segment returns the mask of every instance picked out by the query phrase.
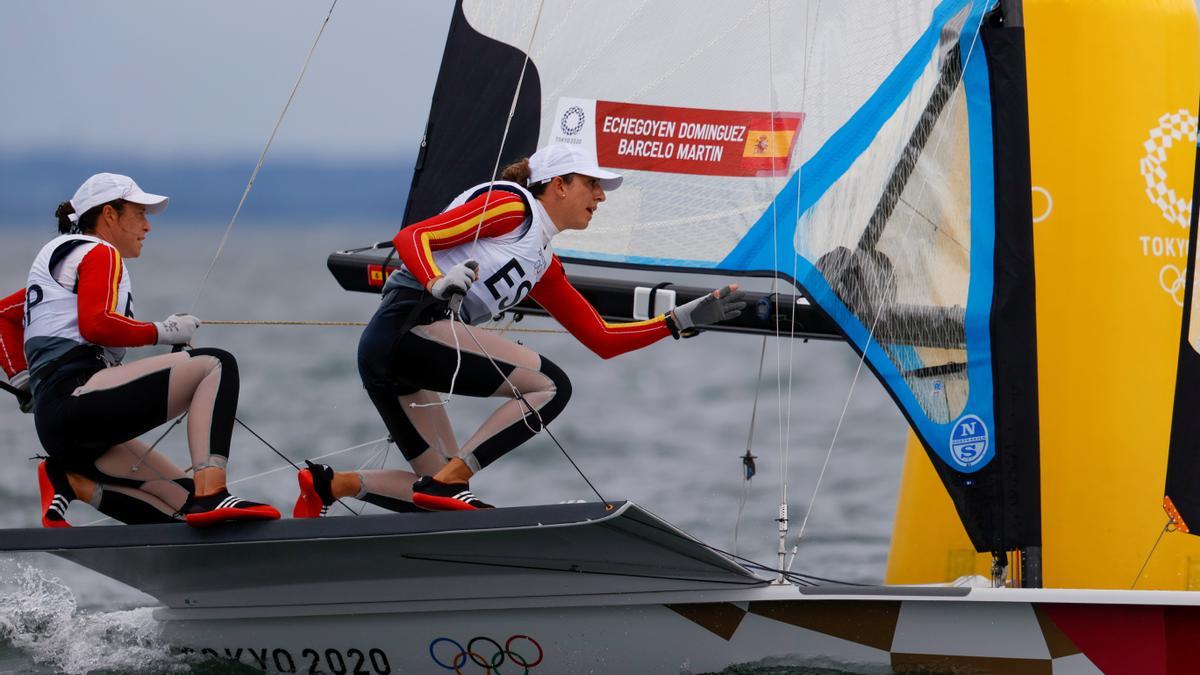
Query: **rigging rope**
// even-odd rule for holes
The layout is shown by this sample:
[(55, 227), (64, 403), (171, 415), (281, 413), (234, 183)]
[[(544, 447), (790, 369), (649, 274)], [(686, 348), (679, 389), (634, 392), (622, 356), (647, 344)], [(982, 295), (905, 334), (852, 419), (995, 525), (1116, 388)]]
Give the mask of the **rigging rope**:
[(1144, 572), (1161, 541), (1164, 535), (1170, 530), (1173, 523), (1173, 519), (1169, 518), (1163, 528), (1160, 532), (1137, 575), (1130, 586), (1130, 590), (1134, 590), (1137, 584), (1140, 580)]
[[(302, 469), (297, 464), (286, 455), (273, 446), (260, 435), (243, 422), (241, 419), (235, 416), (234, 420), (257, 439), (282, 458), (298, 471)], [(360, 512), (356, 511), (347, 504), (341, 498), (334, 498), (338, 503), (356, 515), (361, 515)]]
[[(205, 319), (202, 324), (207, 325), (244, 326), (303, 326), (326, 327), (365, 327), (368, 322), (352, 321), (321, 321), (299, 320), (209, 320)], [(473, 327), (477, 329), (498, 332), (557, 334), (564, 334), (568, 332), (564, 329), (558, 328), (535, 329), (531, 328), (517, 328), (507, 325), (498, 327), (484, 325)]]
[(531, 56), (532, 45), (537, 32), (545, 0), (539, 0), (538, 9), (530, 35), (521, 69), (505, 124), (483, 207), (480, 214), (480, 221), (472, 241), (471, 253), (474, 253), (493, 190), (492, 184), (496, 181), (499, 170), (500, 161), (503, 157), (504, 148), (518, 102), (520, 92)]
[[(780, 494), (778, 510), (778, 568), (784, 568), (788, 522), (788, 503), (787, 499), (788, 477), (788, 446), (784, 422), (785, 417), (789, 418), (788, 425), (790, 429), (790, 410), (785, 410), (783, 391), (783, 373), (780, 313), (775, 312), (777, 404), (779, 416), (779, 458)], [(773, 80), (774, 74), (773, 24), (770, 0), (765, 0), (767, 25), (768, 76), (767, 80), (768, 100), (768, 109), (771, 119), (771, 141), (769, 146), (773, 152), (777, 141), (777, 128), (776, 103)], [(778, 209), (772, 201), (770, 205), (772, 222), (773, 276), (772, 292), (778, 297), (779, 287)], [(775, 158), (772, 154), (772, 170), (775, 170)], [(789, 393), (791, 389), (791, 373), (789, 373)], [(782, 583), (785, 579), (781, 574), (778, 580)]]
[(754, 472), (752, 449), (754, 432), (756, 424), (757, 411), (767, 344), (767, 335), (763, 337), (755, 389), (755, 393), (747, 439), (745, 455), (743, 455), (743, 476), (742, 493), (735, 522), (733, 541), (733, 550), (735, 554), (737, 550), (738, 535), (743, 512), (748, 496), (749, 488)]
[(583, 479), (588, 486), (605, 505), (609, 511), (613, 508), (612, 503), (606, 500), (550, 430), (547, 423), (542, 419), (540, 412), (530, 404), (519, 390), (509, 379), (507, 375), (468, 327), (466, 332), (508, 385), (514, 396), (525, 408), (537, 418), (540, 429), (535, 429), (530, 425), (526, 414), (522, 414), (522, 420), (528, 429), (535, 434), (544, 431), (555, 444)]
[[(384, 437), (360, 444), (318, 455), (312, 458), (314, 460), (324, 459), (349, 452), (375, 444), (388, 441), (388, 437)], [(237, 479), (228, 483), (229, 486), (233, 486), (286, 470), (288, 466), (280, 466), (273, 469)], [(109, 517), (104, 517), (84, 524), (84, 526), (90, 526), (113, 520), (115, 520)]]
[[(818, 0), (813, 15), (809, 16), (813, 3), (806, 4), (806, 30), (805, 59), (800, 110), (807, 110), (807, 93), (813, 46), (816, 40), (816, 28), (819, 21), (821, 5)], [(787, 448), (786, 455), (790, 457), (790, 448), (792, 411), (794, 384), (795, 321), (793, 319), (789, 324), (788, 375), (787, 415), (785, 443)], [(805, 125), (801, 124), (798, 131), (797, 150), (801, 158), (797, 171), (797, 183), (795, 208), (797, 229), (800, 221), (800, 202), (803, 168), (803, 145)], [(794, 281), (790, 294), (790, 300), (793, 311), (797, 304), (798, 292), (796, 283), (799, 257), (797, 253), (792, 260), (791, 277)], [(790, 558), (783, 568), (789, 571), (794, 561), (800, 537), (803, 531), (803, 523), (796, 540), (797, 544), (793, 546)], [(805, 512), (804, 523), (812, 510), (816, 495), (815, 491)]]
[(206, 284), (225, 245), (238, 216), (253, 186), (257, 176), (265, 161), (266, 156), (306, 73), (318, 43), (331, 17), (338, 0), (333, 0), (326, 16), (323, 21), (304, 62), (302, 69), (260, 155), (234, 212), (225, 230), (218, 247), (208, 268), (198, 287), (197, 293), (188, 312), (192, 314), (205, 289)]

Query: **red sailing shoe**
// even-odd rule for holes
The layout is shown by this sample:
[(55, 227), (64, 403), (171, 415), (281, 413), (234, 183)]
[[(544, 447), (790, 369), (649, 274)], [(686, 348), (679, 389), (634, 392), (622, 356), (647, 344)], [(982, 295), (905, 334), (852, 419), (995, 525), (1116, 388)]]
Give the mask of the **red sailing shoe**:
[(37, 467), (42, 515), (42, 525), (46, 528), (62, 528), (71, 527), (67, 521), (65, 515), (70, 501), (76, 497), (64, 473), (49, 465), (47, 460), (43, 460)]
[(187, 524), (197, 527), (206, 527), (225, 522), (232, 522), (280, 519), (280, 512), (272, 506), (232, 496), (226, 489), (219, 492), (205, 497), (190, 495), (180, 510)]
[(443, 483), (429, 476), (422, 476), (413, 485), (413, 503), (421, 508), (433, 511), (490, 509), (495, 507), (480, 500), (470, 491), (468, 483)]
[(323, 517), (327, 514), (329, 506), (334, 502), (331, 485), (334, 472), (328, 465), (313, 463), (306, 459), (307, 468), (302, 469), (298, 472), (299, 494), (293, 510), (293, 518), (306, 518)]

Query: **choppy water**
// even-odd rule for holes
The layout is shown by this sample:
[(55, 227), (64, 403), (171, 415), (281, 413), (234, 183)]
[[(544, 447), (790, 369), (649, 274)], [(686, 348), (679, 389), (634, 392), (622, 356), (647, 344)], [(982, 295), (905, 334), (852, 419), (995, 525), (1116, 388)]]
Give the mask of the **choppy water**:
[[(742, 489), (740, 454), (744, 453), (756, 392), (759, 398), (754, 443), (759, 473), (747, 490), (736, 549), (738, 553), (774, 565), (780, 476), (785, 474), (794, 535), (804, 517), (857, 368), (857, 357), (844, 344), (768, 340), (763, 381), (757, 374), (762, 338), (714, 334), (679, 342), (669, 340), (610, 361), (602, 361), (566, 335), (534, 333), (515, 336), (561, 365), (574, 381), (573, 401), (551, 428), (606, 499), (631, 499), (715, 546), (731, 549)], [(40, 553), (0, 558), (0, 672), (239, 673), (226, 664), (181, 661), (158, 639), (150, 611), (153, 599), (74, 565)], [(293, 459), (316, 456), (383, 437), (387, 433), (359, 384), (354, 361), (357, 328), (210, 327), (202, 327), (195, 344), (225, 347), (238, 356), (242, 378), (240, 419)], [(803, 572), (853, 581), (878, 582), (883, 576), (902, 455), (905, 424), (880, 386), (865, 371), (855, 387), (794, 566)], [(361, 321), (371, 316), (377, 297), (342, 291), (324, 267), (329, 252), (390, 237), (389, 225), (260, 230), (239, 224), (194, 309), (202, 319), (300, 319)], [(150, 320), (191, 308), (222, 229), (171, 224), (152, 231), (142, 258), (130, 262), (139, 318)], [(481, 474), (471, 486), (489, 502), (510, 506), (595, 498), (549, 439), (539, 437)], [(7, 468), (0, 473), (0, 527), (33, 527), (39, 522), (35, 464), (27, 459), (40, 451), (31, 419), (0, 398), (0, 453)], [(293, 471), (258, 441), (236, 429), (230, 480), (281, 469), (238, 485), (237, 493), (270, 501), (289, 514), (296, 490)], [(51, 233), (0, 230), (0, 295), (22, 286), (31, 259)], [(459, 439), (465, 439), (490, 408), (480, 402), (456, 397), (450, 407)], [(175, 429), (159, 446), (181, 464), (187, 464), (184, 435)], [(355, 468), (371, 460), (378, 445), (331, 459), (337, 468)], [(101, 516), (76, 502), (69, 513), (74, 524), (86, 524)], [(748, 672), (827, 672), (773, 665)], [(548, 319), (528, 318), (519, 327), (554, 328)], [(403, 461), (394, 449), (386, 459), (391, 466)], [(786, 447), (786, 472), (782, 472), (781, 448)]]

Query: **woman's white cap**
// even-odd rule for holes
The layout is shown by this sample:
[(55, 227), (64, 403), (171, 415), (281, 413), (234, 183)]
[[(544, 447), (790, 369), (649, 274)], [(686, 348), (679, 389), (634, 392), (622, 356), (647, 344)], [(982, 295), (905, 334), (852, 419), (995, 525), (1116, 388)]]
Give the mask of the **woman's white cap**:
[(602, 188), (606, 191), (616, 190), (624, 180), (620, 174), (599, 168), (595, 160), (577, 146), (558, 143), (549, 145), (537, 151), (529, 158), (530, 176), (528, 180), (529, 186), (549, 181), (554, 177), (574, 173), (598, 179)]
[(80, 215), (97, 206), (119, 199), (139, 204), (146, 205), (146, 214), (158, 214), (167, 208), (169, 197), (147, 193), (141, 190), (132, 178), (124, 175), (108, 173), (100, 173), (92, 176), (80, 186), (70, 201), (75, 212), (69, 216), (72, 222), (77, 222)]

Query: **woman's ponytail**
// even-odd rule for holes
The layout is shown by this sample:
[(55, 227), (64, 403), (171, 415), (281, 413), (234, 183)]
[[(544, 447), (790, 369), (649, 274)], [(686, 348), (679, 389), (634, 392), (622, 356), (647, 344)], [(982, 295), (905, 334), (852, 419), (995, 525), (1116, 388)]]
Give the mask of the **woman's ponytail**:
[(517, 183), (523, 187), (526, 187), (531, 173), (528, 158), (523, 158), (506, 166), (500, 173), (500, 179), (506, 181)]
[(123, 212), (124, 206), (127, 202), (123, 199), (115, 199), (111, 201), (91, 208), (83, 214), (78, 214), (76, 220), (72, 221), (70, 216), (76, 214), (75, 210), (70, 201), (61, 202), (55, 212), (58, 223), (58, 229), (61, 234), (91, 234), (96, 227), (99, 218), (105, 206), (110, 206), (119, 214)]
[(64, 201), (58, 205), (55, 211), (55, 216), (58, 222), (58, 229), (61, 234), (68, 234), (77, 231), (77, 224), (71, 220), (69, 216), (75, 213), (74, 208), (70, 201)]

